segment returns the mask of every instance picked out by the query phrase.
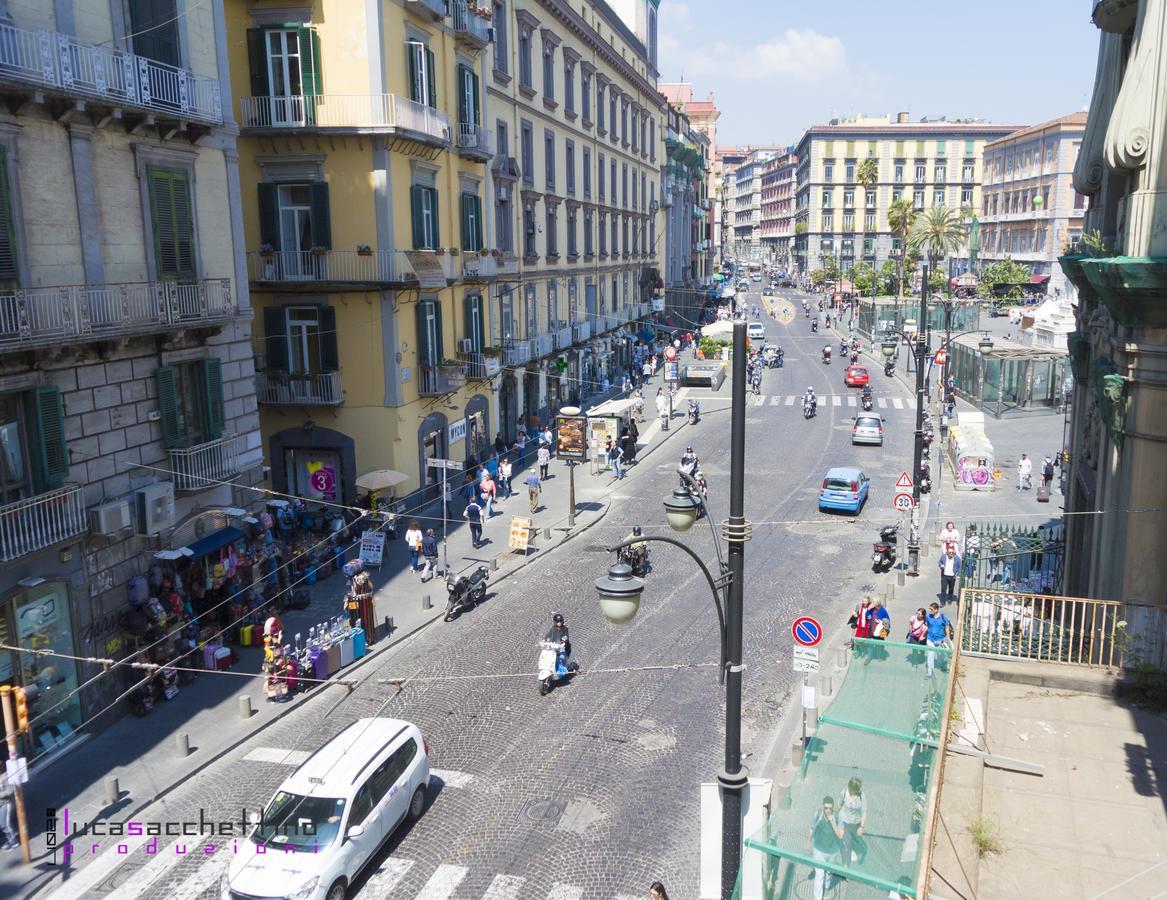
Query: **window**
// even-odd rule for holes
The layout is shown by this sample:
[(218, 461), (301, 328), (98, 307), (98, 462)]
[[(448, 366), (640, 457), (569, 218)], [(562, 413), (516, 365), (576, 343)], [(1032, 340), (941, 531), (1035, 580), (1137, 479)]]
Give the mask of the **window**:
[(628, 208), (629, 204), (628, 189), (628, 164), (624, 163), (621, 170), (621, 204), (624, 208)]
[(567, 254), (569, 258), (574, 258), (578, 256), (577, 228), (578, 222), (578, 215), (577, 210), (571, 209), (567, 214), (566, 220), (567, 230)]
[(547, 130), (545, 133), (545, 190), (550, 193), (554, 193), (556, 183), (555, 137), (553, 131)]
[(567, 140), (565, 146), (566, 191), (568, 195), (574, 196), (576, 192), (575, 161), (575, 149), (573, 141)]
[(926, 180), (926, 163), (919, 161), (915, 165), (915, 183), (924, 183)]
[(629, 142), (629, 104), (627, 99), (624, 99), (621, 104), (621, 140), (624, 146), (628, 146)]
[(655, 162), (656, 156), (655, 129), (655, 120), (651, 118), (649, 120), (649, 139), (650, 159)]
[(504, 160), (510, 156), (508, 129), (507, 123), (500, 119), (496, 121), (496, 152), (497, 156)]
[(509, 195), (508, 186), (502, 183), (496, 183), (495, 198), (496, 198), (495, 211), (496, 218), (495, 239), (498, 249), (508, 253), (514, 251), (513, 236), (513, 220)]
[(892, 203), (897, 202), (903, 198), (903, 193), (902, 189), (896, 189), (892, 190)]
[(584, 216), (584, 253), (586, 257), (591, 257), (594, 253), (593, 230), (593, 213), (590, 209), (585, 211)]
[[(144, 57), (177, 67), (182, 65), (179, 49), (179, 37), (177, 23), (182, 15), (177, 10), (177, 0), (133, 0), (128, 4), (130, 32), (133, 36), (133, 52)], [(154, 68), (150, 76), (151, 81), (158, 77), (165, 77), (164, 71)], [(161, 85), (152, 83), (152, 87), (161, 87)]]
[(299, 374), (313, 374), (338, 371), (339, 364), (335, 309), (326, 305), (278, 306), (264, 308), (263, 314), (264, 322), (266, 362), (269, 371)]
[(854, 190), (845, 190), (843, 193), (843, 204), (844, 208), (850, 208), (854, 207)]
[(611, 218), (611, 251), (614, 258), (619, 252), (619, 216), (614, 214)]
[(423, 370), (439, 364), (444, 357), (443, 346), (442, 309), (439, 300), (430, 298), (421, 300), (417, 303), (416, 312), (417, 334), (417, 363)]
[(598, 156), (597, 177), (598, 181), (597, 186), (597, 195), (599, 201), (604, 201), (605, 197), (605, 163), (604, 156), (601, 152)]
[(59, 389), (55, 387), (38, 387), (25, 392), (0, 395), (0, 503), (7, 504), (60, 487), (69, 473), (69, 460), (64, 428), (64, 413)]
[(866, 207), (871, 208), (876, 207), (876, 190), (870, 189), (865, 192), (865, 201)]
[(616, 90), (613, 88), (609, 88), (609, 120), (610, 124), (612, 141), (616, 142), (618, 138), (616, 127), (617, 123), (617, 101)]
[(876, 231), (876, 214), (872, 212), (866, 212), (864, 219), (864, 231)]
[(647, 154), (648, 150), (648, 124), (650, 117), (648, 113), (645, 113), (641, 118), (641, 154), (643, 158)]
[[(195, 277), (196, 271), (192, 199), (187, 171), (155, 167), (149, 167), (147, 171), (154, 245), (155, 268), (158, 279), (182, 279)], [(9, 208), (8, 243), (13, 247), (13, 230), (8, 182), (5, 176), (4, 203)], [(15, 278), (15, 256), (9, 264)]]
[(833, 207), (833, 192), (830, 190), (824, 189), (822, 193), (822, 206), (825, 208)]
[(460, 200), (462, 240), (462, 251), (477, 252), (485, 247), (480, 197), (476, 193), (462, 192)]
[(847, 160), (845, 163), (845, 183), (853, 183), (855, 179), (855, 171), (856, 165), (854, 160)]
[(583, 197), (591, 199), (591, 187), (592, 183), (591, 170), (591, 153), (590, 148), (584, 147), (582, 153), (583, 181)]
[(533, 128), (530, 122), (523, 120), (521, 124), (521, 171), (523, 183), (530, 187), (534, 187), (534, 171)]
[(605, 134), (605, 117), (604, 88), (603, 84), (597, 81), (596, 92), (597, 124), (597, 130), (600, 135)]
[(823, 170), (824, 172), (824, 182), (829, 183), (833, 183), (834, 177), (834, 164), (832, 159), (824, 162)]
[(459, 123), (464, 134), (480, 124), (480, 103), (479, 78), (469, 66), (462, 64), (458, 64), (457, 69), (459, 88)]
[(865, 238), (863, 242), (863, 251), (865, 256), (874, 256), (874, 238)]
[(617, 162), (614, 158), (610, 160), (610, 171), (611, 199), (611, 205), (615, 206), (618, 202), (617, 191)]
[(313, 28), (288, 26), (279, 28), (254, 28), (247, 31), (251, 91), (253, 96), (271, 98), (256, 124), (273, 125), (302, 125), (312, 120), (315, 106), (305, 102), (304, 97), (319, 94), (323, 85), (320, 67), (320, 51), (319, 38)]
[(224, 426), (224, 402), (222, 384), (221, 360), (216, 357), (186, 363), (160, 367), (157, 372), (157, 380), (162, 441), (167, 448), (191, 447), (217, 439), (222, 435)]
[(944, 183), (947, 179), (947, 168), (945, 164), (937, 163), (934, 167), (934, 181), (938, 183)]
[(548, 259), (553, 259), (559, 256), (557, 236), (557, 215), (555, 206), (550, 206), (546, 212), (546, 255)]
[(406, 43), (408, 47), (409, 81), (410, 99), (415, 102), (425, 104), (433, 108), (437, 108), (436, 65), (434, 53), (419, 41), (411, 40)]
[(845, 212), (842, 217), (842, 231), (846, 232), (850, 232), (854, 231), (854, 214), (849, 212)]
[(531, 205), (524, 206), (523, 217), (524, 245), (524, 256), (528, 258), (533, 258), (537, 256), (536, 237), (536, 228), (535, 224), (534, 211)]
[(4, 147), (0, 146), (0, 288), (12, 289), (19, 285), (18, 244), (16, 235), (14, 205), (7, 161), (7, 153)]
[(825, 232), (830, 232), (834, 230), (833, 219), (833, 212), (824, 212), (822, 216), (822, 230)]
[(656, 242), (656, 235), (655, 228), (656, 222), (655, 217), (651, 217), (649, 221), (649, 243), (645, 248), (645, 252), (648, 253), (652, 252), (655, 248)]
[(524, 28), (520, 28), (518, 46), (519, 62), (519, 82), (522, 87), (533, 90), (531, 32)]
[(641, 208), (646, 210), (649, 208), (646, 204), (646, 173), (642, 171), (640, 178), (640, 190)]
[(965, 159), (962, 168), (962, 181), (969, 184), (975, 180), (975, 160), (971, 159)]
[(639, 152), (639, 114), (634, 111), (631, 118), (631, 148), (633, 153)]
[(946, 202), (946, 193), (944, 189), (934, 189), (933, 194), (933, 207), (937, 207), (944, 206)]
[(411, 201), (413, 244), (414, 249), (437, 249), (440, 245), (440, 234), (437, 192), (435, 188), (421, 185), (414, 185), (411, 189)]
[(591, 75), (586, 71), (581, 70), (581, 87), (580, 92), (581, 104), (582, 122), (585, 127), (590, 127), (591, 123)]
[(555, 96), (554, 73), (554, 45), (544, 40), (543, 53), (543, 71), (542, 75), (543, 81), (542, 86), (545, 101), (554, 101)]
[(895, 183), (902, 183), (904, 179), (905, 162), (902, 160), (896, 160), (894, 164), (894, 177), (893, 179)]
[(565, 115), (574, 119), (575, 113), (575, 95), (574, 64), (569, 61), (565, 60), (563, 73), (564, 77), (564, 101)]
[(625, 216), (622, 221), (622, 225), (621, 229), (622, 235), (622, 251), (625, 257), (627, 257), (629, 253), (629, 220), (627, 216)]
[(971, 207), (973, 203), (973, 188), (964, 188), (961, 192), (961, 198), (960, 203), (962, 207)]
[(599, 253), (601, 257), (607, 256), (607, 229), (606, 214), (601, 212), (599, 218), (598, 233), (598, 241)]
[(492, 11), (492, 20), (495, 24), (494, 55), (494, 69), (504, 74), (508, 72), (509, 58), (506, 7), (504, 0), (494, 0)]

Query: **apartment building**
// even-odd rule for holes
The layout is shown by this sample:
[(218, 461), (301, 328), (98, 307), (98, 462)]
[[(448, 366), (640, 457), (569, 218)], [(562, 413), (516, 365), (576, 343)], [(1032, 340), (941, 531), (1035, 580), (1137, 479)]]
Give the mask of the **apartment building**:
[(793, 220), (797, 159), (791, 148), (785, 153), (773, 158), (764, 164), (761, 175), (760, 237), (765, 258), (783, 270), (788, 270), (791, 260), (791, 248), (794, 232)]
[(687, 323), (696, 322), (700, 303), (700, 287), (711, 280), (711, 241), (710, 202), (706, 193), (709, 168), (709, 147), (707, 135), (693, 128), (683, 110), (670, 104), (667, 114), (666, 147), (666, 163), (662, 184), (662, 200), (666, 219), (664, 273), (666, 311)]
[[(865, 117), (809, 127), (796, 147), (797, 167), (794, 256), (796, 270), (804, 275), (820, 267), (830, 257), (846, 269), (861, 259), (877, 267), (901, 252), (899, 241), (888, 228), (887, 211), (892, 202), (905, 197), (919, 210), (937, 206), (975, 210), (981, 207), (982, 155), (986, 144), (1017, 130), (1020, 126), (987, 124), (978, 120), (925, 119), (911, 123), (906, 112), (892, 117)], [(876, 181), (868, 187), (860, 184), (855, 177), (866, 159), (875, 161)]]
[(358, 474), (373, 468), (396, 468), (411, 478), (397, 490), (421, 502), (435, 495), (444, 472), (426, 460), (480, 458), (498, 431), (513, 440), (518, 425), (541, 421), (609, 374), (627, 349), (627, 323), (648, 314), (647, 294), (657, 287), (657, 199), (661, 128), (646, 46), (608, 7), (580, 13), (563, 3), (475, 5), (464, 0), (401, 0), (355, 8), (338, 0), (319, 0), (296, 11), (235, 0), (230, 4), (231, 61), (240, 120), (240, 166), (255, 190), (245, 200), (249, 275), (263, 325), (257, 382), (265, 445), (275, 488), (311, 497), (352, 499)]
[(40, 687), (22, 754), (37, 764), (68, 748), (83, 729), (121, 713), (122, 677), (100, 677), (101, 667), (71, 657), (123, 658), (138, 647), (127, 588), (170, 548), (210, 547), (255, 499), (247, 487), (261, 480), (260, 445), (252, 365), (248, 284), (241, 270), (240, 185), (226, 67), (227, 43), (221, 2), (132, 4), (64, 0), (54, 3), (9, 3), (0, 26), (0, 220), (0, 434), (4, 450), (0, 476), (0, 642), (57, 654), (50, 657), (0, 651), (0, 683)]
[(717, 261), (717, 251), (721, 244), (720, 221), (717, 196), (717, 182), (719, 174), (718, 161), (715, 154), (717, 129), (720, 112), (716, 105), (714, 93), (710, 91), (705, 100), (694, 99), (692, 83), (683, 82), (667, 83), (661, 82), (659, 86), (660, 91), (670, 105), (679, 109), (687, 118), (694, 133), (705, 136), (704, 144), (707, 160), (704, 197), (708, 200), (707, 212), (708, 233), (705, 239), (709, 242), (705, 264), (710, 280)]
[(734, 191), (733, 212), (734, 252), (737, 257), (758, 260), (762, 260), (761, 223), (762, 171), (767, 162), (777, 155), (776, 150), (753, 150), (736, 167), (733, 174)]
[(1048, 295), (1070, 297), (1075, 290), (1056, 262), (1081, 237), (1087, 198), (1073, 186), (1073, 171), (1086, 126), (1086, 112), (1077, 112), (1027, 128), (985, 145), (982, 169), (984, 180), (979, 215), (979, 239), (978, 266), (1010, 258), (1028, 267), (1034, 284), (1045, 284)]

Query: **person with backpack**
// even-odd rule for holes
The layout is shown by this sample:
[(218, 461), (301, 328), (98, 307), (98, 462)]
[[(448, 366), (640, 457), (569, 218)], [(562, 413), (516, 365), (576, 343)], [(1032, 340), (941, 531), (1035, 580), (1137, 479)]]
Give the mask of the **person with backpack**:
[[(926, 631), (925, 642), (928, 647), (943, 647), (950, 648), (953, 629), (951, 622), (946, 615), (942, 613), (937, 602), (933, 602), (929, 608), (929, 612), (926, 618)], [(933, 675), (936, 653), (929, 651), (926, 655), (926, 668), (928, 677)], [(942, 666), (942, 670), (946, 667)]]
[(839, 799), (838, 821), (843, 828), (842, 843), (843, 851), (842, 858), (844, 866), (851, 866), (853, 862), (862, 863), (867, 853), (867, 847), (863, 837), (867, 815), (866, 803), (861, 780), (857, 777), (852, 777), (848, 782)]
[(1048, 492), (1054, 476), (1054, 462), (1052, 457), (1047, 453), (1043, 460), (1041, 473), (1043, 486)]
[(478, 549), (482, 541), (482, 524), (484, 516), (484, 509), (474, 500), (471, 501), (465, 508), (463, 512), (463, 518), (468, 522), (472, 538), (472, 544), (474, 549)]
[[(808, 837), (808, 849), (815, 860), (822, 862), (835, 862), (838, 858), (844, 831), (834, 810), (834, 799), (829, 796), (823, 796), (821, 807), (811, 819)], [(823, 900), (825, 892), (832, 886), (833, 878), (825, 869), (815, 868), (813, 876), (813, 900)]]

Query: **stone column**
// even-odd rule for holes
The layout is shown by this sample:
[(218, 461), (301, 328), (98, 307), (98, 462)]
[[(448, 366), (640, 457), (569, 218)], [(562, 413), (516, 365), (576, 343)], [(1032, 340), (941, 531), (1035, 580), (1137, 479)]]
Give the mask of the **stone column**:
[(89, 125), (72, 123), (68, 127), (82, 255), (86, 285), (100, 285), (105, 283), (102, 249), (102, 229), (95, 188), (92, 137), (94, 129)]

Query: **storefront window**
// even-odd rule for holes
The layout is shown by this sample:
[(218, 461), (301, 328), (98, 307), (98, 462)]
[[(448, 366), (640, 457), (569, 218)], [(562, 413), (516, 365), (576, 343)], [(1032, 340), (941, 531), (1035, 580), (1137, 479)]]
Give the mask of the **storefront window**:
[(485, 459), (490, 442), (487, 430), (486, 415), (484, 410), (467, 413), (467, 438), (469, 454), (479, 460)]
[(291, 449), (286, 451), (286, 468), (288, 475), (289, 492), (309, 500), (322, 501), (338, 501), (341, 481), (341, 467), (339, 453), (329, 450)]
[[(29, 706), (33, 720), (31, 739), (34, 753), (38, 754), (48, 751), (70, 739), (81, 724), (80, 695), (69, 696), (78, 686), (76, 663), (62, 656), (42, 656), (20, 653), (20, 683), (25, 686), (35, 685), (39, 690), (39, 697)], [(72, 632), (67, 585), (62, 582), (46, 582), (18, 596), (15, 605), (17, 644), (23, 648), (49, 651), (67, 656), (75, 654)]]

